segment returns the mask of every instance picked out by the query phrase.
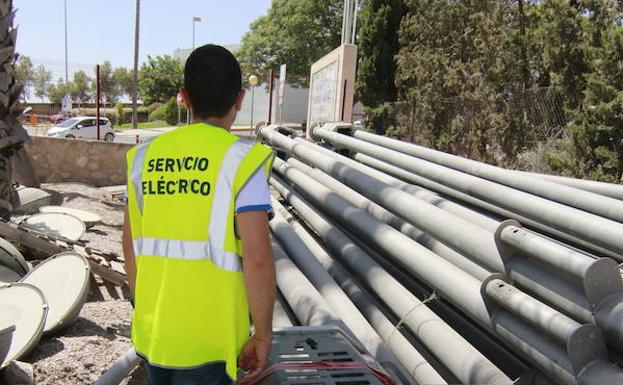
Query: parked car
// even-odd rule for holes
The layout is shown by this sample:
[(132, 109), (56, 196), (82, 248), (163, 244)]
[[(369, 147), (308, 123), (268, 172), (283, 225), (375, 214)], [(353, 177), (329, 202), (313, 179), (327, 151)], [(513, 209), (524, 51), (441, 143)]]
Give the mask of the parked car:
[[(97, 119), (94, 117), (78, 117), (68, 119), (62, 123), (49, 129), (47, 133), (47, 137), (54, 137), (75, 138), (94, 139), (98, 139), (97, 128)], [(106, 118), (100, 118), (100, 139), (110, 142), (114, 142), (115, 135), (110, 120)]]

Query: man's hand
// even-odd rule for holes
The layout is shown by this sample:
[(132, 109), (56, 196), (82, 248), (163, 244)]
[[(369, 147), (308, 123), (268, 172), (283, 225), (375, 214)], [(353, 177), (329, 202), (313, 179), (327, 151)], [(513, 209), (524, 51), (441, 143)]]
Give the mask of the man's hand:
[(272, 340), (272, 336), (266, 337), (260, 337), (253, 335), (247, 342), (243, 348), (238, 360), (238, 364), (246, 373), (236, 382), (239, 384), (252, 384), (267, 366), (270, 349)]

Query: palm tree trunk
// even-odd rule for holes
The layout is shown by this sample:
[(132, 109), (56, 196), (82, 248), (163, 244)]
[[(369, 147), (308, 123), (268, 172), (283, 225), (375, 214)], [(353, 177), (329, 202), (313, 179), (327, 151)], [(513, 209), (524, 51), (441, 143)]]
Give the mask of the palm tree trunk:
[[(15, 44), (17, 36), (17, 31), (13, 26), (13, 7), (12, 0), (0, 0), (0, 80), (0, 133), (0, 218), (8, 220), (14, 206), (17, 202), (15, 191), (13, 187), (13, 172), (12, 161), (17, 152), (21, 152), (21, 160), (28, 156), (22, 148), (25, 143), (33, 143), (26, 131), (16, 119), (24, 112), (20, 100), (24, 86), (15, 80)], [(31, 167), (21, 171), (28, 177), (34, 178), (34, 172)], [(23, 162), (17, 162), (16, 166), (21, 167)]]

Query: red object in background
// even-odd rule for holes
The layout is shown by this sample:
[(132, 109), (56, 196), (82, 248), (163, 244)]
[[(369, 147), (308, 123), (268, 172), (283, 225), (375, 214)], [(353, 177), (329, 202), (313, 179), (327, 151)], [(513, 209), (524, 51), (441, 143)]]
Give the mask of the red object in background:
[(51, 116), (50, 117), (50, 122), (53, 124), (57, 124), (61, 123), (70, 117), (70, 114), (67, 112), (62, 111), (58, 113)]

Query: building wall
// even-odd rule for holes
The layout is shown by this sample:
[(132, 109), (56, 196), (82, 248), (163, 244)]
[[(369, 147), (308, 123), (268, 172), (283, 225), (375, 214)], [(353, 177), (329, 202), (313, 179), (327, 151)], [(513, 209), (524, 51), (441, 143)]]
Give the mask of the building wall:
[(117, 143), (59, 138), (53, 138), (32, 136), (33, 144), (24, 146), (31, 158), (33, 166), (41, 183), (78, 182), (99, 186), (121, 185), (126, 183), (126, 167), (125, 156), (127, 152), (134, 145)]

